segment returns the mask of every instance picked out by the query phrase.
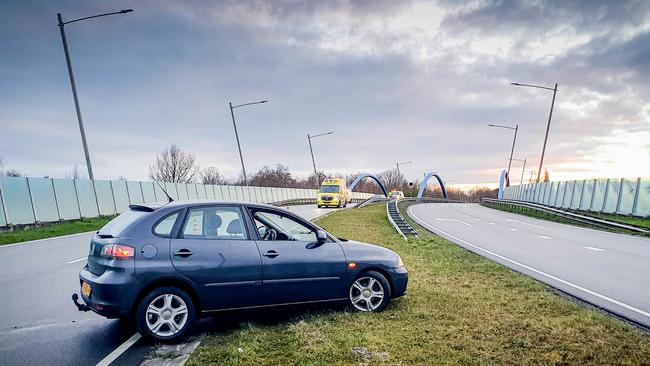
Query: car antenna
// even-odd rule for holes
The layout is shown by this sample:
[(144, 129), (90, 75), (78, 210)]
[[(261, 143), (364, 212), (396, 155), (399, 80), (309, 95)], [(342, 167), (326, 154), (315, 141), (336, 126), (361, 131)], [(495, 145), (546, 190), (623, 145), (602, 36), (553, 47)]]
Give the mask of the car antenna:
[(156, 182), (161, 190), (164, 192), (168, 199), (168, 203), (170, 203), (174, 201), (173, 199), (166, 191), (161, 185), (158, 181), (154, 180), (154, 182)]

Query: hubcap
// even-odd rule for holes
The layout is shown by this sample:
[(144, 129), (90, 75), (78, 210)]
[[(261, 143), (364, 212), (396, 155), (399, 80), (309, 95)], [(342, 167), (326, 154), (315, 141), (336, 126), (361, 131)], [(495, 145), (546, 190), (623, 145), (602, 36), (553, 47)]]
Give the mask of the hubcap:
[(165, 337), (171, 336), (179, 332), (185, 326), (188, 317), (187, 306), (182, 298), (173, 294), (164, 294), (155, 298), (148, 306), (146, 313), (146, 322), (149, 329), (152, 333), (158, 336)]
[(384, 298), (384, 289), (380, 282), (371, 277), (361, 277), (354, 282), (350, 289), (349, 296), (350, 301), (357, 310), (369, 312), (376, 310), (380, 305)]

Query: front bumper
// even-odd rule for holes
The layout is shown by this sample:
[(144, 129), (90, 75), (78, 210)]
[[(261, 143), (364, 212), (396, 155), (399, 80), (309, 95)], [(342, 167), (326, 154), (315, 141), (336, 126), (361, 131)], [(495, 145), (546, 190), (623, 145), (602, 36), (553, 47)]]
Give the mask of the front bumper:
[(322, 206), (338, 206), (340, 201), (338, 198), (334, 198), (330, 200), (324, 200), (320, 198), (318, 198), (317, 201), (317, 205)]
[(89, 271), (85, 266), (80, 272), (79, 276), (80, 282), (80, 290), (83, 282), (89, 283), (91, 289), (90, 296), (86, 296), (80, 291), (83, 302), (93, 311), (98, 314), (108, 318), (123, 318), (129, 316), (135, 297), (139, 292), (141, 286), (134, 276), (126, 271), (109, 270), (105, 271), (102, 275), (98, 276)]
[(408, 272), (404, 266), (394, 268), (389, 271), (392, 283), (392, 298), (397, 298), (402, 296), (407, 293), (408, 278)]

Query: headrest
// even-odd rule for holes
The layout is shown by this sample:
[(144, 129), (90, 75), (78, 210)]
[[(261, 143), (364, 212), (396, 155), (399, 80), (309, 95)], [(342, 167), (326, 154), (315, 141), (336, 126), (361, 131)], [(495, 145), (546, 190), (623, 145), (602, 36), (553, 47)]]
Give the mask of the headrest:
[(230, 222), (227, 228), (227, 233), (232, 234), (242, 234), (243, 232), (241, 223), (240, 219), (235, 219)]

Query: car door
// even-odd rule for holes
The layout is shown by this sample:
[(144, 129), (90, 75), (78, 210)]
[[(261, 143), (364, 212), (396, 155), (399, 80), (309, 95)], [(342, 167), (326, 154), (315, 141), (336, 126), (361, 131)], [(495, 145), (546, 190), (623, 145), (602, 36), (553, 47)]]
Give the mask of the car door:
[[(249, 210), (255, 224), (258, 228), (258, 237), (257, 244), (262, 256), (263, 277), (262, 288), (263, 297), (267, 304), (280, 304), (345, 298), (345, 287), (344, 278), (346, 274), (346, 264), (343, 250), (337, 242), (331, 241), (323, 243), (318, 243), (316, 237), (316, 228), (309, 223), (297, 217), (283, 211), (268, 209), (253, 208)], [(273, 240), (265, 240), (263, 233), (271, 228), (277, 231), (277, 237)]]
[(262, 269), (261, 258), (256, 243), (248, 234), (241, 205), (212, 205), (192, 207), (188, 209), (178, 237), (171, 240), (170, 253), (175, 269), (194, 282), (200, 290), (204, 310), (224, 309), (259, 305), (261, 289), (261, 277)]

